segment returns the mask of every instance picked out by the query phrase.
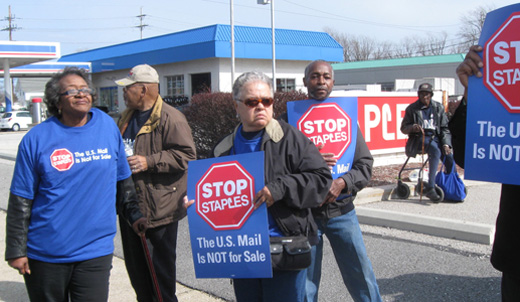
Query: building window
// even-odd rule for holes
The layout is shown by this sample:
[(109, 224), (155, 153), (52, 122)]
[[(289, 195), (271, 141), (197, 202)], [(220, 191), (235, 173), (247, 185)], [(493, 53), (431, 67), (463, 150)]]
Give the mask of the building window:
[(100, 88), (100, 91), (98, 99), (98, 107), (104, 107), (101, 109), (107, 110), (111, 112), (116, 112), (119, 110), (118, 105), (118, 90), (117, 86), (112, 86), (114, 87), (106, 87)]
[(184, 76), (182, 75), (176, 75), (174, 76), (166, 76), (167, 88), (167, 96), (184, 96)]
[(282, 78), (280, 79), (276, 79), (276, 91), (280, 92), (284, 92), (293, 91), (296, 89), (295, 84), (295, 79)]

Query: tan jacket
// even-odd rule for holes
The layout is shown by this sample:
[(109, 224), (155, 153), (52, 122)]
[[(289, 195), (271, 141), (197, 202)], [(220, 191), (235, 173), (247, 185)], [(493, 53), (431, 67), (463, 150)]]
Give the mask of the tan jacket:
[[(133, 178), (140, 203), (140, 209), (148, 221), (149, 227), (156, 227), (177, 221), (186, 216), (186, 211), (183, 205), (183, 197), (186, 193), (187, 187), (187, 175), (188, 161), (196, 159), (196, 152), (190, 128), (185, 117), (180, 111), (165, 103), (159, 95), (150, 117), (141, 128), (135, 139), (134, 148), (134, 154), (145, 156), (147, 161), (148, 170), (137, 174), (133, 174)], [(119, 128), (123, 134), (135, 110), (128, 109), (123, 112), (118, 122)]]

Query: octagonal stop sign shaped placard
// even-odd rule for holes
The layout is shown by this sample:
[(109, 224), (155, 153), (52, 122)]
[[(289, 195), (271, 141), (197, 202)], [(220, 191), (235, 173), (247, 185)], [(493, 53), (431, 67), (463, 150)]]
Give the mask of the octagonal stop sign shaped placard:
[(74, 163), (74, 158), (72, 152), (64, 148), (60, 149), (54, 150), (50, 157), (51, 163), (52, 166), (59, 171), (65, 171), (70, 169)]
[(484, 84), (510, 113), (520, 113), (520, 17), (520, 13), (517, 12), (511, 15), (498, 29), (490, 38), (485, 45), (484, 59), (485, 63), (484, 71), (485, 75)]
[(344, 153), (347, 149), (351, 142), (351, 119), (340, 106), (335, 103), (323, 103), (310, 106), (297, 122), (298, 129), (312, 141), (317, 146), (324, 146), (319, 152), (326, 153), (333, 153), (335, 158), (341, 158)]
[(227, 162), (214, 164), (206, 171), (196, 185), (196, 194), (197, 198), (196, 209), (197, 214), (203, 219), (215, 230), (227, 230), (240, 229), (253, 211), (254, 183), (254, 178), (236, 161)]

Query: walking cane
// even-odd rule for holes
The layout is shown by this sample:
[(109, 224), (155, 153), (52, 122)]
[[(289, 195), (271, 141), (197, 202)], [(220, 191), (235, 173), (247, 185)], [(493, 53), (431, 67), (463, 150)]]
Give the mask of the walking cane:
[(422, 202), (423, 188), (423, 181), (422, 181), (424, 170), (424, 151), (425, 135), (424, 130), (421, 126), (422, 137), (422, 141), (421, 158), (421, 177), (419, 178), (420, 186), (420, 202)]
[(153, 284), (155, 294), (159, 302), (163, 302), (162, 296), (159, 287), (157, 278), (152, 261), (148, 247), (145, 235), (146, 234), (142, 233), (140, 235), (141, 241), (147, 262), (147, 264)]

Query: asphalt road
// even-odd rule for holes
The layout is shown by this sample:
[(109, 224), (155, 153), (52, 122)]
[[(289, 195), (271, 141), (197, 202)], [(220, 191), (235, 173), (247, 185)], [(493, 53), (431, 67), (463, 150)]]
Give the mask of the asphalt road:
[[(489, 263), (490, 246), (445, 239), (409, 232), (370, 226), (362, 226), (366, 247), (373, 266), (384, 301), (500, 301), (500, 275)], [(193, 271), (193, 263), (189, 246), (189, 236), (186, 218), (180, 225), (178, 243), (178, 282), (204, 291), (233, 302), (232, 288), (228, 279), (195, 279)], [(343, 283), (328, 242), (325, 251), (319, 301), (327, 302), (352, 301)]]

